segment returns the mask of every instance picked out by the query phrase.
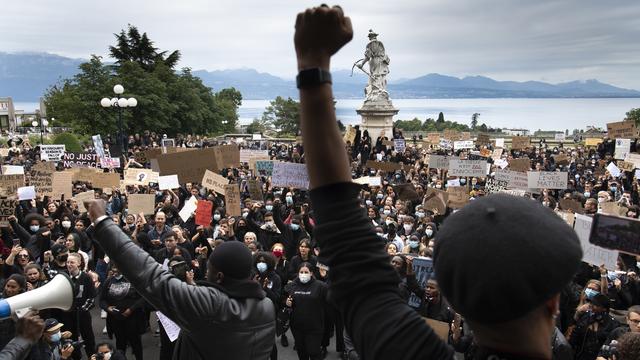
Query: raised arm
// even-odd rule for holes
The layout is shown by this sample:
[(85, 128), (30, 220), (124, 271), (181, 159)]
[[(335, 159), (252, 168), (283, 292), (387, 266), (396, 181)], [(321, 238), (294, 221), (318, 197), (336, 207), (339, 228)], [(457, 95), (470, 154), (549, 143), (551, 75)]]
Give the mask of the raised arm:
[[(302, 130), (313, 204), (317, 222), (315, 230), (322, 254), (328, 261), (331, 284), (331, 296), (344, 319), (347, 330), (362, 358), (375, 359), (453, 359), (453, 351), (435, 335), (422, 318), (401, 299), (397, 288), (399, 279), (390, 265), (388, 256), (379, 245), (372, 223), (368, 219), (358, 200), (359, 187), (351, 183), (351, 176), (342, 138), (337, 127), (331, 85), (327, 83), (304, 85), (300, 90)], [(344, 17), (341, 8), (321, 6), (299, 14), (296, 23), (295, 44), (299, 70), (318, 68), (330, 71), (330, 57), (353, 37), (350, 19)]]

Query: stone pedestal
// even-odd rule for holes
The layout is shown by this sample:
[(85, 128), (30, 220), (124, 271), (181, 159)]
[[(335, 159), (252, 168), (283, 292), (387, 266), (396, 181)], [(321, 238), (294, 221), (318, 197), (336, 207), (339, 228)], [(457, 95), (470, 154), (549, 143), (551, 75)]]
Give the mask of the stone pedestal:
[(393, 137), (392, 131), (393, 125), (393, 116), (397, 114), (399, 110), (395, 108), (390, 99), (378, 99), (374, 101), (369, 100), (365, 101), (362, 107), (356, 111), (362, 118), (360, 127), (362, 131), (367, 130), (372, 141), (372, 145), (383, 130), (384, 130), (386, 137), (390, 139)]

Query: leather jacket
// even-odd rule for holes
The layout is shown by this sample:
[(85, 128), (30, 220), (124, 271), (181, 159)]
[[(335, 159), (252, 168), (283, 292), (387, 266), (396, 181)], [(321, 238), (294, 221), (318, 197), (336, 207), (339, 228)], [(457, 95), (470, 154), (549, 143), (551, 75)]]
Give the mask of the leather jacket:
[(266, 297), (231, 297), (219, 287), (196, 286), (188, 285), (165, 270), (148, 254), (131, 241), (109, 217), (97, 224), (94, 235), (112, 261), (118, 264), (120, 271), (147, 301), (182, 328), (172, 357), (176, 359), (268, 359), (275, 341), (275, 311), (273, 303)]

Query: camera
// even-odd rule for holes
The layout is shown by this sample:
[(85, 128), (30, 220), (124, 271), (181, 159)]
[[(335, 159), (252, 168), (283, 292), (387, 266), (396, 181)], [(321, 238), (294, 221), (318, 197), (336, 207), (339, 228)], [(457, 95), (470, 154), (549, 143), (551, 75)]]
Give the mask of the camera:
[(609, 345), (603, 345), (600, 352), (602, 356), (608, 359), (610, 359), (614, 356), (618, 357), (618, 351), (617, 347), (618, 343), (617, 340), (613, 340)]
[(72, 346), (75, 348), (73, 349), (77, 349), (85, 342), (82, 340), (74, 341), (69, 339), (62, 341), (62, 348)]

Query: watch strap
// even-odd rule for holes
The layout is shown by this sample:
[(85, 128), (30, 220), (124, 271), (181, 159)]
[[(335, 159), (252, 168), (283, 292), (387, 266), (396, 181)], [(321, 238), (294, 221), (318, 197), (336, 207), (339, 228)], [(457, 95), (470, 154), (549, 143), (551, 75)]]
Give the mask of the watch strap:
[(301, 70), (298, 74), (296, 78), (296, 84), (299, 89), (312, 87), (320, 85), (326, 83), (332, 83), (332, 77), (330, 72), (320, 68), (313, 68)]

